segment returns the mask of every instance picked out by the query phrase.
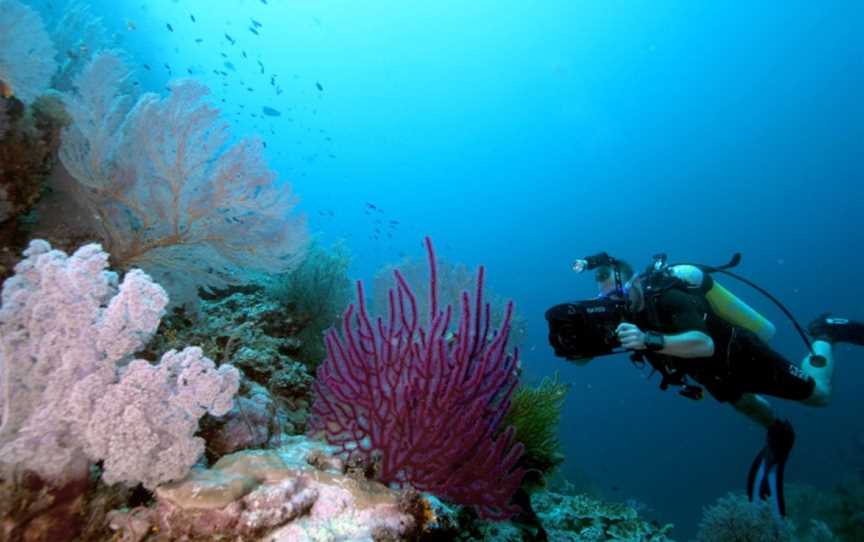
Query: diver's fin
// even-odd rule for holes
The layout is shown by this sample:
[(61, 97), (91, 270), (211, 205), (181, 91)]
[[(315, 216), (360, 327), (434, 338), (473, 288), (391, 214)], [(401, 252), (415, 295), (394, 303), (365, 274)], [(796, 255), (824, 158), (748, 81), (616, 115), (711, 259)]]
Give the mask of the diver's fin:
[(747, 489), (748, 497), (751, 502), (758, 500), (770, 500), (775, 516), (782, 517), (786, 514), (783, 488), (785, 464), (794, 444), (795, 434), (792, 425), (787, 421), (776, 420), (768, 430), (765, 447), (758, 453), (752, 464), (748, 474)]
[(816, 340), (823, 340), (833, 344), (840, 342), (849, 343), (864, 346), (864, 323), (854, 321), (843, 318), (830, 317), (830, 313), (825, 313), (818, 317), (809, 324), (807, 329), (809, 334)]

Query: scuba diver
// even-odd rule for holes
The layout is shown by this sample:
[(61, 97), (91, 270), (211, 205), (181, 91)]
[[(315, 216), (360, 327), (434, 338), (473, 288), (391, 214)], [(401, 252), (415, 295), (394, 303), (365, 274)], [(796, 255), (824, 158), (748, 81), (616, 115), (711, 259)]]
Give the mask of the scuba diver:
[[(807, 336), (786, 308), (768, 292), (744, 278), (727, 270), (741, 262), (739, 253), (728, 264), (718, 267), (696, 264), (667, 264), (665, 255), (657, 255), (644, 272), (634, 276), (627, 263), (603, 253), (575, 261), (573, 271), (594, 270), (600, 296), (594, 299), (557, 305), (546, 312), (550, 330), (550, 342), (557, 355), (581, 365), (598, 356), (630, 351), (633, 362), (641, 366), (647, 362), (661, 376), (660, 389), (678, 386), (680, 395), (692, 399), (702, 399), (705, 390), (718, 401), (729, 403), (737, 410), (767, 429), (766, 445), (756, 457), (748, 476), (748, 494), (751, 499), (771, 500), (775, 515), (784, 516), (783, 483), (784, 466), (794, 443), (794, 430), (789, 422), (778, 418), (764, 396), (771, 396), (813, 406), (825, 406), (830, 402), (834, 369), (833, 345), (840, 343), (864, 345), (864, 323), (822, 315), (809, 324)], [(755, 288), (775, 302), (792, 321), (810, 351), (799, 365), (788, 360), (768, 345), (776, 330), (773, 324), (717, 282), (713, 276), (718, 273), (729, 275)]]

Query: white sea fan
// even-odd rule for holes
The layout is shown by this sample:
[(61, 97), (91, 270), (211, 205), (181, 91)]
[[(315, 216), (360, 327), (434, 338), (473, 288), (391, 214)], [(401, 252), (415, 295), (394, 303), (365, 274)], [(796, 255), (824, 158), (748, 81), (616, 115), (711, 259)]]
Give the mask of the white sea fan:
[(55, 49), (38, 13), (17, 0), (0, 0), (0, 79), (10, 86), (14, 94), (23, 101), (30, 102), (48, 88), (52, 75), (56, 72)]

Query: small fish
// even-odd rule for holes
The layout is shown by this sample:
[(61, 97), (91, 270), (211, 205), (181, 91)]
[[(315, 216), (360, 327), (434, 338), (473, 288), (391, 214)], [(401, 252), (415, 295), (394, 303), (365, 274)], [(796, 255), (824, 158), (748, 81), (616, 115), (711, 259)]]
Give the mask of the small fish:
[(174, 30), (171, 24), (170, 23), (166, 23), (166, 26), (169, 31), (173, 32)]
[(193, 75), (193, 70), (190, 66), (188, 69), (187, 67), (187, 71), (189, 75)]
[(276, 90), (276, 94), (279, 95), (281, 95), (283, 91), (282, 91), (281, 87), (279, 87), (277, 86)]
[(254, 92), (254, 89), (251, 87), (247, 87), (246, 91), (247, 90), (249, 92)]
[(170, 73), (171, 69), (171, 68), (169, 64), (168, 63), (164, 63), (164, 66)]
[(229, 61), (227, 61), (223, 63), (224, 67), (232, 71), (236, 71), (236, 67)]
[(152, 70), (151, 69), (151, 67), (147, 64), (143, 64), (144, 69), (148, 71)]
[(263, 106), (262, 109), (263, 114), (268, 115), (266, 116), (276, 117), (281, 116), (281, 112), (277, 110), (267, 106)]
[(233, 45), (236, 43), (235, 41), (229, 34), (225, 33), (224, 35), (227, 40)]
[(371, 209), (378, 209), (378, 208), (375, 204), (368, 202), (366, 202), (366, 206)]
[(246, 52), (245, 51), (241, 51), (243, 57), (248, 59), (248, 56)]
[(261, 0), (261, 3), (265, 5), (267, 5), (268, 4), (267, 0)]
[(228, 58), (228, 55), (223, 52), (220, 52), (221, 56), (224, 58)]
[(126, 23), (127, 30), (132, 31), (138, 30), (137, 29), (137, 24), (133, 21), (131, 20), (127, 20)]
[(260, 73), (263, 74), (265, 73), (265, 69), (263, 64), (259, 59), (257, 62), (260, 68)]
[(263, 26), (262, 23), (259, 22), (254, 19), (250, 18), (251, 21), (255, 28), (260, 28)]
[(250, 32), (256, 35), (260, 35), (258, 31), (254, 28), (256, 27), (250, 27), (248, 28)]
[(320, 82), (316, 82), (316, 86), (319, 91), (323, 91), (324, 89)]
[(197, 43), (201, 43), (203, 42), (203, 38), (198, 38), (194, 41)]
[(270, 84), (271, 86), (275, 86), (276, 84), (275, 80), (276, 76), (274, 75), (272, 75), (270, 80)]
[(195, 23), (197, 22), (195, 17), (194, 14), (190, 14), (190, 18), (193, 23)]

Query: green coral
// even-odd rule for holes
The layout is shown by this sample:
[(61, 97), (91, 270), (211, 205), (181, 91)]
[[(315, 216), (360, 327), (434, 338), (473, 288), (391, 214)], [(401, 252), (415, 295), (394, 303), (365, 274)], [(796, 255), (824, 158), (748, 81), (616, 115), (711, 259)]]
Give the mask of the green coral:
[(520, 464), (531, 471), (547, 474), (563, 461), (558, 436), (558, 428), (565, 397), (570, 385), (560, 383), (557, 372), (552, 378), (544, 378), (538, 387), (520, 386), (514, 393), (509, 410), (504, 419), (502, 427), (513, 425), (516, 431), (515, 439), (523, 444), (525, 448)]
[(326, 330), (339, 324), (343, 312), (351, 301), (351, 282), (348, 276), (348, 269), (351, 261), (347, 248), (340, 243), (327, 250), (316, 242), (309, 249), (303, 263), (290, 272), (273, 277), (267, 287), (267, 294), (273, 299), (284, 306), (294, 317), (299, 328), (297, 337), (300, 341), (300, 349), (295, 356), (313, 370), (321, 363), (326, 355), (324, 336)]

